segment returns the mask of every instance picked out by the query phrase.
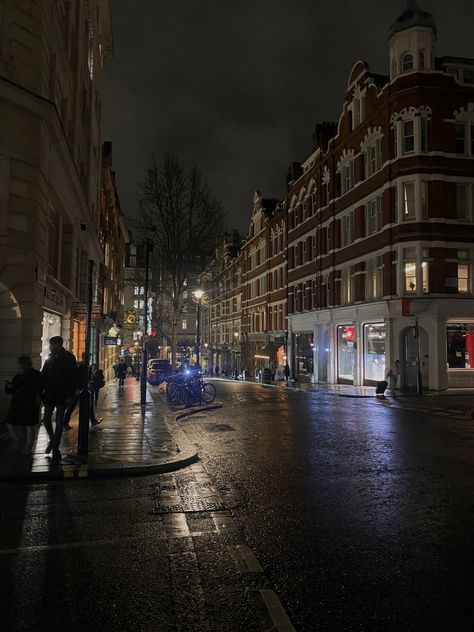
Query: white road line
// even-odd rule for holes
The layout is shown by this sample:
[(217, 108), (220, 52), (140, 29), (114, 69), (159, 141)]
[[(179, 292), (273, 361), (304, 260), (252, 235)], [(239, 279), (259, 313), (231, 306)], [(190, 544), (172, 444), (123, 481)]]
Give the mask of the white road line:
[(54, 544), (29, 546), (9, 549), (0, 549), (0, 556), (17, 555), (17, 554), (37, 552), (51, 550), (56, 550), (78, 548), (90, 546), (98, 546), (125, 543), (146, 539), (162, 539), (164, 536), (160, 534), (152, 536), (148, 535), (138, 536), (134, 536), (119, 538), (112, 538), (100, 540), (92, 540)]
[(270, 589), (261, 589), (260, 593), (271, 618), (275, 625), (275, 629), (279, 632), (297, 632), (291, 623), (278, 597), (274, 591)]
[(243, 565), (238, 563), (239, 570), (242, 570), (254, 573), (264, 573), (263, 569), (252, 550), (246, 545), (237, 545), (235, 548), (236, 557), (238, 561), (243, 560)]

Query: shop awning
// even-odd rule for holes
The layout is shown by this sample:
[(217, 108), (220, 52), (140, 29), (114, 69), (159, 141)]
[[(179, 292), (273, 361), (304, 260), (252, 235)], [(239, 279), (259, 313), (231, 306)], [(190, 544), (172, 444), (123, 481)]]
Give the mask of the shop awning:
[(254, 357), (261, 359), (271, 359), (275, 357), (278, 350), (279, 346), (272, 342), (270, 342), (263, 347)]

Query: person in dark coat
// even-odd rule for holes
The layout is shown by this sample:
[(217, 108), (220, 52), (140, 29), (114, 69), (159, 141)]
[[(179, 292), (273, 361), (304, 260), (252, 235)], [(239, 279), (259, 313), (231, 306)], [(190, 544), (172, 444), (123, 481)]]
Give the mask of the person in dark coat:
[[(45, 453), (53, 452), (53, 458), (57, 460), (61, 458), (60, 445), (63, 428), (63, 419), (67, 406), (73, 401), (77, 394), (77, 366), (75, 356), (63, 347), (63, 339), (59, 336), (55, 336), (50, 339), (50, 355), (46, 361), (41, 374), (44, 406), (44, 413), (43, 422), (49, 437), (49, 442)], [(54, 433), (52, 426), (52, 417), (55, 410), (56, 412)]]
[(117, 376), (119, 380), (119, 387), (123, 387), (125, 379), (127, 374), (128, 366), (122, 357), (117, 367)]
[(103, 371), (100, 368), (98, 364), (93, 364), (91, 367), (91, 380), (93, 392), (95, 407), (97, 405), (100, 389), (105, 386), (105, 380)]
[(287, 381), (289, 380), (290, 372), (290, 368), (288, 364), (286, 362), (284, 369), (285, 381)]
[(24, 434), (22, 428), (26, 428), (26, 442), (22, 449), (22, 454), (30, 454), (33, 446), (36, 430), (39, 421), (41, 397), (41, 377), (40, 372), (33, 368), (31, 358), (21, 355), (18, 360), (18, 372), (11, 381), (5, 382), (5, 391), (12, 396), (6, 419), (8, 430), (13, 443), (13, 449), (19, 448)]

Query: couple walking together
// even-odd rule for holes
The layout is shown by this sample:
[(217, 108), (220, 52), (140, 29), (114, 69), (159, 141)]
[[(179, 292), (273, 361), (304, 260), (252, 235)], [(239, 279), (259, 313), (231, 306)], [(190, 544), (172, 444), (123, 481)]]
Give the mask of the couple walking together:
[[(19, 443), (21, 432), (20, 426), (26, 426), (26, 443), (23, 453), (31, 453), (35, 436), (35, 427), (38, 423), (41, 403), (42, 399), (44, 406), (43, 422), (49, 438), (46, 454), (52, 452), (53, 458), (57, 460), (61, 458), (60, 445), (63, 429), (70, 429), (69, 420), (78, 401), (81, 390), (88, 387), (91, 392), (91, 423), (99, 423), (95, 418), (93, 402), (97, 403), (99, 390), (104, 384), (103, 372), (95, 364), (91, 368), (89, 379), (85, 385), (83, 363), (77, 364), (75, 356), (63, 347), (63, 340), (59, 335), (50, 339), (50, 355), (46, 361), (41, 373), (32, 367), (31, 359), (23, 355), (18, 359), (19, 371), (12, 380), (5, 385), (6, 392), (12, 395), (12, 398), (6, 421), (11, 436), (15, 444)], [(54, 411), (56, 411), (54, 431), (52, 421)]]

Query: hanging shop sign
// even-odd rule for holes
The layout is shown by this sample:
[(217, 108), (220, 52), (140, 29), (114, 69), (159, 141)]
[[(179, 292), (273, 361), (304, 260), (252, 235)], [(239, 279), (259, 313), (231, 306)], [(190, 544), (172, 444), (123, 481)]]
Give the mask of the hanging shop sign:
[[(71, 306), (71, 314), (73, 319), (76, 320), (82, 321), (86, 320), (87, 314), (87, 304), (80, 302), (74, 302)], [(100, 318), (102, 310), (101, 309), (101, 305), (98, 303), (93, 303), (92, 308), (92, 319), (97, 320)]]
[(66, 298), (64, 294), (55, 288), (49, 285), (45, 285), (44, 290), (43, 306), (47, 309), (54, 311), (63, 313), (65, 312)]
[(120, 346), (121, 344), (121, 339), (117, 337), (112, 336), (108, 336), (104, 338), (104, 344), (107, 346)]

